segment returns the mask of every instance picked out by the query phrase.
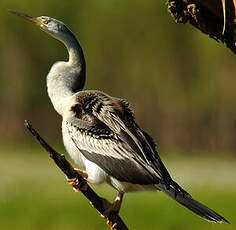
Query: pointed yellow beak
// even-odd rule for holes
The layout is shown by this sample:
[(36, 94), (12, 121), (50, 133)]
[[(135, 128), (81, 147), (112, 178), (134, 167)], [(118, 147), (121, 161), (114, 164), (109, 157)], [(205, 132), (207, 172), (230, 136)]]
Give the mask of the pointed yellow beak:
[(41, 22), (41, 21), (37, 19), (39, 18), (34, 18), (25, 14), (18, 12), (9, 10), (9, 12), (20, 17), (21, 18), (31, 22), (39, 26), (40, 26)]

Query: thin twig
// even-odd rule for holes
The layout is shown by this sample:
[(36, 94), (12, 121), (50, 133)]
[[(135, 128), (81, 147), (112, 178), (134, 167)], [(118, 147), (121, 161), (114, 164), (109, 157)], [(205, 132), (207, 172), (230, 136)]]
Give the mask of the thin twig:
[[(39, 134), (32, 126), (26, 119), (25, 124), (26, 127), (34, 137), (38, 140), (41, 145), (49, 154), (56, 164), (64, 173), (69, 179), (77, 178), (79, 183), (72, 186), (77, 190), (80, 188), (81, 184), (85, 184), (87, 183), (85, 179), (79, 174), (76, 172), (69, 162), (68, 162), (63, 154), (60, 154), (53, 149)], [(113, 212), (108, 216), (105, 215), (104, 212), (105, 211), (104, 202), (105, 199), (99, 196), (94, 192), (90, 186), (86, 186), (86, 189), (82, 189), (81, 191), (83, 195), (87, 198), (95, 209), (108, 220), (109, 224), (112, 229), (123, 230), (129, 230), (123, 221), (116, 212)]]

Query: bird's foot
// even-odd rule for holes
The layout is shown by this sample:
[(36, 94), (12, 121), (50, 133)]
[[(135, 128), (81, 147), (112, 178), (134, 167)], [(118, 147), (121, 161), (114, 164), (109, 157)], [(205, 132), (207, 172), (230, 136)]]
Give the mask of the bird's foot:
[(87, 183), (88, 174), (86, 173), (87, 172), (76, 168), (74, 168), (75, 171), (84, 178), (85, 181), (80, 181), (76, 178), (70, 178), (66, 177), (67, 180), (69, 184), (73, 186), (73, 190), (76, 192), (83, 191), (81, 190), (86, 191), (88, 186)]
[(105, 210), (104, 209), (103, 216), (105, 216), (105, 217), (110, 215), (112, 212), (119, 213), (120, 208), (120, 204), (116, 201), (113, 203), (111, 203), (105, 199), (103, 199), (103, 206)]
[(88, 179), (88, 175), (86, 171), (76, 168), (73, 169), (86, 180)]
[(119, 209), (116, 205), (114, 201), (114, 203), (110, 203), (108, 200), (104, 199), (103, 200), (103, 206), (105, 210), (104, 211), (101, 215), (101, 217), (105, 218), (106, 220), (107, 218), (107, 224), (111, 229), (115, 229), (115, 228), (117, 225), (117, 223), (114, 223), (111, 221), (110, 220), (111, 215), (118, 214), (119, 210)]
[(117, 223), (114, 223), (114, 224), (110, 221), (108, 219), (107, 223), (108, 225), (111, 229), (115, 229), (117, 225)]
[(101, 216), (107, 219), (107, 223), (111, 229), (114, 229), (117, 225), (116, 223), (112, 223), (109, 219), (110, 216), (115, 214), (116, 216), (119, 213), (124, 194), (120, 192), (113, 203), (111, 203), (105, 199), (103, 199), (103, 203), (104, 211)]

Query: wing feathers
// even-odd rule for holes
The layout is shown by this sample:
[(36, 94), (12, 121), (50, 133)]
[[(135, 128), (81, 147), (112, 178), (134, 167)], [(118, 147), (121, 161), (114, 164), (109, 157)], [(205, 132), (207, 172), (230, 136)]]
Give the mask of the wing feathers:
[(94, 152), (90, 152), (85, 150), (81, 150), (81, 151), (86, 158), (91, 161), (94, 162), (102, 168), (109, 175), (119, 180), (120, 181), (127, 182), (135, 184), (153, 184), (154, 181), (157, 181), (150, 175), (148, 171), (144, 169), (141, 165), (137, 164), (135, 160), (133, 159), (121, 158), (123, 159), (116, 158), (109, 156), (101, 155)]
[(67, 121), (66, 124), (70, 135), (73, 141), (76, 146), (85, 157), (89, 160), (95, 163), (110, 175), (117, 179), (121, 181), (128, 182), (135, 184), (148, 184), (159, 183), (160, 178), (158, 176), (140, 157), (134, 155), (133, 151), (127, 143), (119, 139), (115, 135), (109, 139), (98, 139), (88, 134), (90, 132), (86, 131), (80, 130), (78, 126), (71, 123)]
[[(98, 92), (96, 96), (90, 94), (91, 99), (87, 98), (84, 91), (79, 94), (84, 95), (82, 99), (77, 97), (80, 108), (80, 116), (74, 114), (74, 117), (67, 119), (67, 126), (69, 134), (76, 146), (83, 154), (87, 159), (97, 164), (109, 174), (119, 180), (140, 184), (157, 184), (160, 180), (167, 182), (171, 180), (170, 175), (161, 161), (155, 149), (155, 144), (151, 137), (139, 128), (135, 122), (133, 113), (129, 107), (128, 103), (122, 100), (109, 97), (103, 94), (99, 96)], [(82, 100), (84, 103), (84, 108), (81, 102)], [(81, 119), (86, 116), (86, 120)]]

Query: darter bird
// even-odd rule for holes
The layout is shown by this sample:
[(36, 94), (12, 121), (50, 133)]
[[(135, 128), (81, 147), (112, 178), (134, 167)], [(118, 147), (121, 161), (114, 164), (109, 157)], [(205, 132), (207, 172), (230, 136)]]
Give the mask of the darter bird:
[(66, 149), (71, 157), (79, 167), (78, 172), (83, 175), (89, 183), (98, 184), (106, 182), (118, 191), (118, 195), (115, 201), (107, 208), (107, 212), (115, 211), (119, 212), (124, 193), (145, 190), (154, 190), (163, 192), (198, 215), (209, 221), (216, 222), (224, 222), (229, 223), (226, 219), (209, 208), (192, 198), (192, 196), (183, 189), (173, 180), (160, 158), (156, 149), (156, 145), (151, 136), (139, 127), (135, 120), (134, 115), (127, 101), (118, 98), (112, 97), (100, 91), (92, 90), (88, 90), (82, 91), (85, 85), (86, 73), (86, 64), (81, 45), (69, 28), (62, 22), (50, 17), (44, 16), (33, 18), (27, 15), (16, 12), (11, 12), (33, 23), (41, 29), (56, 39), (65, 44), (69, 54), (69, 60), (57, 62), (52, 66), (47, 78), (47, 86), (48, 94), (55, 109), (62, 117), (62, 125), (63, 141)]

